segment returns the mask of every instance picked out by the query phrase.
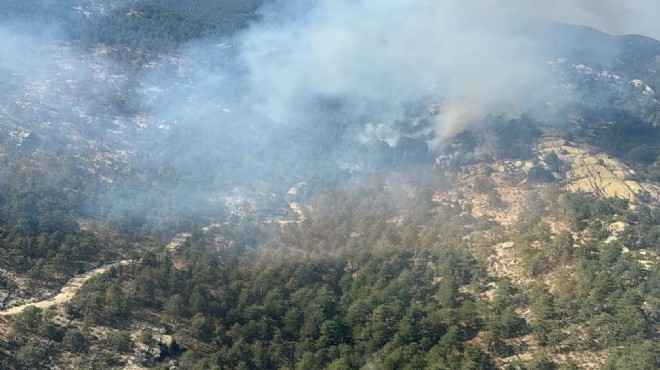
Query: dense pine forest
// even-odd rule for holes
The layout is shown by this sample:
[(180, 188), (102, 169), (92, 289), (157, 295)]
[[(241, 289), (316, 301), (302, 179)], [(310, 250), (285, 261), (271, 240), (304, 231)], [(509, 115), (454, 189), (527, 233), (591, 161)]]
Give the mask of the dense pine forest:
[[(396, 211), (387, 196), (376, 196), (372, 189), (384, 185), (373, 179), (313, 200), (316, 211), (298, 226), (270, 227), (245, 220), (233, 227), (225, 226), (212, 232), (197, 231), (174, 252), (149, 252), (133, 255), (134, 263), (116, 268), (88, 282), (66, 307), (66, 316), (80, 325), (70, 326), (54, 321), (46, 310), (28, 309), (10, 320), (13, 335), (9, 344), (17, 349), (15, 363), (5, 357), (5, 366), (35, 366), (59, 352), (79, 353), (81, 366), (100, 368), (118, 366), (132, 349), (131, 332), (137, 332), (139, 345), (154, 346), (157, 338), (168, 337), (167, 344), (159, 343), (162, 358), (177, 358), (180, 369), (224, 368), (377, 368), (496, 369), (498, 360), (520, 351), (521, 338), (532, 336), (535, 348), (533, 358), (508, 362), (508, 368), (528, 369), (579, 368), (573, 359), (559, 363), (556, 356), (581, 351), (608, 354), (603, 369), (652, 369), (658, 361), (656, 336), (659, 271), (657, 265), (647, 270), (621, 250), (621, 243), (640, 246), (659, 242), (658, 211), (645, 208), (629, 211), (625, 202), (595, 199), (584, 195), (565, 195), (558, 205), (534, 194), (510, 230), (467, 216), (458, 204), (435, 207), (422, 191)], [(488, 273), (488, 244), (511, 238), (522, 263), (522, 284), (506, 276), (497, 278)], [(601, 226), (612, 220), (625, 220), (636, 227), (618, 242), (605, 241), (610, 234)], [(571, 228), (553, 236), (548, 222), (565, 222)], [(575, 241), (571, 232), (589, 232), (589, 240)], [(91, 334), (94, 327), (104, 327), (105, 340)], [(395, 211), (406, 216), (400, 223), (388, 219)]]

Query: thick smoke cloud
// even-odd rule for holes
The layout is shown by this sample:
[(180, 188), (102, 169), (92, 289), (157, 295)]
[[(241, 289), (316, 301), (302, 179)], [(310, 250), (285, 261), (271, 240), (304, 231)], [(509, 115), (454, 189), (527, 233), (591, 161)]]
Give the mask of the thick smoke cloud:
[(250, 75), (250, 83), (261, 111), (276, 120), (304, 120), (308, 112), (304, 109), (316, 98), (332, 98), (340, 100), (351, 110), (350, 116), (381, 119), (373, 122), (361, 122), (370, 128), (365, 134), (380, 136), (371, 138), (393, 141), (399, 132), (391, 123), (402, 116), (411, 103), (422, 101), (443, 105), (442, 111), (428, 130), (443, 138), (471, 125), (488, 113), (518, 114), (528, 102), (526, 98), (546, 77), (536, 61), (532, 61), (535, 47), (534, 40), (525, 36), (525, 29), (516, 28), (503, 11), (499, 19), (481, 9), (473, 9), (461, 2), (421, 3), (389, 0), (333, 1), (321, 0), (303, 11), (296, 3), (278, 4), (265, 8), (264, 21), (252, 27), (242, 36), (241, 56)]
[(82, 130), (97, 128), (107, 116), (110, 109), (108, 105), (121, 94), (127, 78), (117, 66), (108, 60), (103, 55), (81, 52), (64, 40), (62, 34), (58, 28), (43, 25), (37, 29), (35, 24), (0, 23), (0, 37), (3, 41), (0, 45), (0, 83), (0, 116), (3, 120), (2, 131), (8, 130), (11, 123), (29, 127), (38, 131), (40, 136), (45, 139), (60, 126), (71, 125), (72, 122), (89, 124), (80, 124)]
[(300, 121), (311, 115), (307, 109), (320, 99), (338, 100), (347, 117), (363, 117), (361, 139), (383, 139), (393, 144), (405, 129), (392, 124), (407, 113), (411, 104), (425, 102), (441, 108), (431, 124), (417, 133), (429, 137), (431, 145), (479, 122), (488, 114), (501, 114), (514, 117), (546, 98), (549, 74), (540, 56), (554, 54), (539, 43), (540, 25), (547, 21), (584, 21), (590, 24), (603, 25), (612, 30), (623, 29), (620, 1), (496, 1), (490, 0), (452, 1), (421, 1), (379, 0), (341, 1), (319, 0), (311, 4), (298, 2), (277, 2), (263, 9), (263, 20), (244, 33), (240, 40), (240, 56), (246, 67), (255, 105), (262, 113), (276, 121)]
[[(235, 36), (194, 40), (174, 50), (160, 52), (141, 67), (112, 62), (104, 57), (102, 46), (90, 51), (67, 49), (66, 33), (30, 34), (31, 24), (19, 28), (6, 24), (0, 28), (1, 44), (0, 73), (15, 84), (13, 92), (3, 91), (8, 108), (13, 97), (35, 86), (40, 95), (29, 101), (48, 102), (48, 121), (55, 124), (43, 128), (42, 137), (55, 140), (58, 123), (71, 129), (72, 123), (87, 122), (74, 136), (79, 144), (67, 144), (79, 158), (93, 157), (79, 148), (86, 146), (101, 161), (113, 162), (119, 147), (143, 188), (138, 188), (126, 178), (129, 196), (109, 194), (107, 204), (131, 203), (129, 207), (156, 209), (163, 206), (160, 195), (145, 206), (136, 201), (157, 190), (195, 211), (210, 198), (221, 198), (226, 190), (252, 183), (264, 194), (281, 194), (292, 184), (323, 172), (336, 170), (338, 162), (348, 162), (365, 153), (391, 157), (396, 150), (377, 140), (383, 140), (394, 147), (404, 136), (427, 142), (432, 149), (457, 132), (482, 125), (488, 113), (514, 118), (523, 113), (532, 113), (548, 101), (556, 101), (552, 70), (546, 62), (563, 54), (566, 40), (548, 40), (546, 22), (560, 21), (593, 25), (614, 33), (630, 30), (631, 9), (617, 1), (429, 0), (274, 0), (259, 10), (259, 19)], [(12, 116), (22, 124), (38, 109), (30, 107), (23, 112), (12, 108)], [(99, 10), (95, 7), (83, 7), (87, 13)], [(102, 164), (92, 170), (101, 174)], [(97, 15), (102, 20), (107, 8)], [(109, 148), (99, 156), (99, 148)], [(192, 203), (190, 193), (199, 198)]]
[[(180, 49), (183, 74), (176, 84), (167, 83), (162, 93), (145, 95), (146, 106), (162, 122), (194, 121), (198, 125), (209, 125), (223, 131), (230, 144), (240, 142), (245, 137), (266, 136), (277, 130), (300, 129), (316, 130), (335, 139), (364, 142), (383, 139), (393, 146), (403, 135), (426, 139), (432, 148), (459, 131), (480, 125), (487, 114), (494, 114), (514, 118), (523, 113), (531, 114), (554, 94), (551, 71), (548, 67), (549, 56), (561, 56), (565, 45), (563, 40), (552, 40), (550, 49), (543, 34), (548, 22), (562, 21), (595, 25), (616, 31), (625, 29), (627, 11), (621, 1), (592, 1), (452, 0), (444, 1), (408, 0), (269, 1), (260, 11), (260, 19), (231, 40), (197, 40)], [(157, 84), (172, 77), (169, 70), (146, 73), (146, 80)]]
[(393, 142), (400, 133), (391, 123), (401, 117), (411, 102), (427, 101), (442, 106), (441, 112), (424, 134), (434, 133), (436, 141), (472, 125), (489, 113), (515, 116), (543, 98), (548, 76), (539, 55), (561, 55), (562, 40), (555, 40), (554, 47), (560, 50), (547, 50), (537, 37), (544, 22), (559, 21), (591, 25), (616, 33), (622, 33), (631, 28), (631, 16), (642, 12), (624, 1), (564, 0), (519, 1), (472, 0), (430, 1), (373, 0), (343, 1), (320, 0), (315, 2), (277, 2), (263, 9), (263, 20), (249, 29), (242, 37), (241, 55), (249, 73), (252, 90), (263, 113), (276, 120), (303, 120), (310, 114), (305, 110), (315, 98), (336, 98), (342, 100), (351, 117), (367, 117), (364, 134), (370, 139), (377, 138)]

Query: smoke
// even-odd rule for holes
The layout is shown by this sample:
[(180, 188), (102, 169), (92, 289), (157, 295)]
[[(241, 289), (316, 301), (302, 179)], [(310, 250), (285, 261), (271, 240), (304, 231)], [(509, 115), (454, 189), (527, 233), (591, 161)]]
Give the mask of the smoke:
[[(488, 114), (514, 118), (524, 114), (540, 114), (545, 101), (557, 101), (553, 72), (546, 62), (561, 55), (570, 45), (546, 31), (547, 23), (557, 21), (593, 25), (614, 32), (629, 30), (631, 13), (621, 1), (425, 0), (274, 0), (260, 8), (258, 20), (233, 36), (198, 39), (150, 57), (140, 68), (110, 61), (98, 48), (91, 52), (64, 48), (66, 33), (27, 33), (33, 25), (17, 28), (5, 23), (0, 27), (1, 45), (0, 73), (17, 86), (12, 94), (22, 95), (29, 86), (40, 87), (38, 96), (28, 102), (46, 101), (45, 108), (32, 107), (14, 121), (39, 122), (46, 120), (30, 118), (40, 108), (52, 125), (40, 128), (43, 138), (57, 138), (72, 123), (85, 121), (85, 132), (74, 132), (79, 145), (64, 144), (80, 158), (95, 157), (114, 166), (118, 157), (135, 176), (114, 180), (126, 183), (125, 188), (108, 195), (105, 203), (145, 209), (161, 208), (168, 196), (176, 213), (180, 204), (192, 203), (190, 212), (197, 212), (199, 204), (249, 182), (263, 194), (282, 194), (282, 187), (336, 169), (341, 160), (353, 169), (365, 164), (354, 158), (368, 153), (385, 163), (395, 156), (426, 152), (426, 147), (439, 148), (445, 140), (464, 130), (482, 127)], [(96, 21), (108, 21), (106, 14), (122, 15), (132, 2), (105, 2), (99, 7), (88, 4), (73, 17), (92, 30)], [(97, 164), (87, 169), (112, 179), (112, 172)], [(6, 101), (12, 99), (5, 84), (3, 92)], [(140, 204), (148, 192), (154, 200)], [(122, 11), (114, 14), (109, 4)], [(267, 188), (262, 183), (279, 184)]]
[(262, 9), (262, 20), (248, 29), (239, 39), (240, 57), (249, 74), (249, 83), (256, 107), (265, 115), (276, 121), (302, 121), (311, 115), (307, 109), (319, 98), (339, 100), (348, 117), (364, 117), (365, 122), (356, 122), (366, 127), (363, 139), (383, 139), (391, 143), (396, 141), (404, 129), (392, 124), (406, 114), (411, 102), (427, 101), (445, 107), (419, 136), (434, 137), (429, 141), (433, 145), (463, 129), (475, 126), (489, 113), (516, 117), (548, 97), (545, 87), (552, 82), (543, 57), (561, 54), (563, 50), (573, 46), (553, 39), (551, 45), (543, 44), (549, 40), (538, 37), (547, 22), (562, 22), (588, 25), (614, 33), (623, 33), (630, 29), (645, 11), (621, 0), (544, 0), (531, 2), (520, 0), (467, 0), (430, 1), (375, 0), (341, 1), (320, 0), (315, 2), (278, 1)]
[(162, 127), (149, 147), (143, 149), (156, 167), (180, 163), (194, 174), (201, 163), (225, 164), (220, 172), (225, 179), (206, 179), (212, 183), (227, 182), (229, 177), (238, 183), (249, 178), (281, 178), (286, 171), (304, 173), (326, 157), (336, 160), (351, 155), (355, 147), (385, 140), (392, 148), (405, 137), (425, 141), (431, 149), (438, 148), (445, 140), (466, 129), (480, 127), (488, 114), (514, 118), (524, 114), (534, 114), (554, 94), (552, 70), (547, 65), (548, 55), (560, 55), (565, 46), (560, 39), (549, 46), (542, 36), (546, 21), (563, 20), (570, 15), (613, 25), (617, 23), (616, 2), (600, 2), (597, 8), (589, 1), (542, 1), (538, 2), (478, 0), (462, 1), (345, 0), (277, 1), (267, 2), (259, 11), (259, 19), (233, 37), (194, 40), (173, 51), (170, 59), (162, 58), (135, 78), (140, 86), (134, 98), (155, 127)]
[(127, 77), (118, 73), (118, 67), (100, 55), (81, 53), (64, 40), (59, 28), (42, 25), (38, 31), (33, 31), (35, 25), (8, 23), (0, 23), (0, 37), (3, 41), (0, 45), (0, 77), (1, 85), (0, 94), (2, 98), (0, 114), (4, 119), (2, 129), (6, 131), (10, 122), (30, 127), (36, 131), (45, 139), (56, 131), (58, 127), (76, 121), (85, 122), (91, 124), (81, 130), (91, 130), (97, 128), (100, 122), (109, 111), (108, 103), (121, 94)]
[(547, 22), (560, 21), (597, 25), (610, 30), (623, 30), (628, 12), (623, 1), (565, 0), (554, 1), (490, 0), (357, 0), (275, 1), (267, 2), (259, 11), (259, 20), (233, 38), (195, 40), (174, 51), (176, 67), (164, 60), (158, 60), (159, 68), (146, 70), (137, 79), (142, 86), (136, 101), (160, 124), (168, 126), (184, 123), (222, 132), (223, 145), (237, 145), (247, 136), (251, 145), (274, 133), (294, 129), (328, 135), (325, 139), (363, 143), (382, 140), (394, 145), (404, 136), (424, 139), (433, 148), (460, 131), (479, 126), (488, 114), (515, 118), (524, 113), (531, 114), (556, 92), (548, 88), (554, 81), (545, 59), (550, 55), (560, 55), (563, 48), (571, 46), (555, 40), (550, 51), (545, 38), (539, 36)]
[(542, 47), (533, 35), (538, 32), (539, 20), (556, 20), (569, 9), (613, 25), (615, 13), (601, 1), (595, 7), (593, 2), (545, 1), (538, 2), (477, 0), (469, 1), (417, 1), (381, 0), (340, 1), (320, 0), (309, 4), (296, 1), (278, 2), (264, 8), (262, 21), (253, 25), (240, 36), (240, 58), (248, 72), (250, 89), (255, 108), (263, 115), (280, 122), (303, 121), (310, 117), (309, 107), (320, 98), (340, 100), (345, 117), (364, 117), (364, 122), (347, 122), (367, 127), (362, 133), (362, 140), (379, 139), (394, 143), (407, 127), (397, 127), (395, 122), (406, 114), (410, 105), (424, 101), (444, 107), (418, 135), (431, 138), (429, 143), (435, 146), (443, 139), (463, 130), (479, 124), (486, 114), (495, 114), (516, 117), (542, 99), (549, 76), (540, 57)]

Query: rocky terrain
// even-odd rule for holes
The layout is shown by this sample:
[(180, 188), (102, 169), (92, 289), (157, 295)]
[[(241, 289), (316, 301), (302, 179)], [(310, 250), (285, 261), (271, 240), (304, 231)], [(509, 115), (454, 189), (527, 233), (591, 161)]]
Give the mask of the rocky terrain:
[(656, 182), (640, 182), (630, 179), (636, 172), (620, 161), (605, 154), (594, 147), (571, 145), (563, 140), (540, 142), (539, 152), (543, 154), (554, 153), (561, 160), (568, 164), (568, 170), (562, 175), (566, 182), (566, 190), (574, 192), (584, 192), (603, 197), (616, 197), (628, 200), (636, 204), (642, 197), (650, 202), (660, 202), (660, 189)]

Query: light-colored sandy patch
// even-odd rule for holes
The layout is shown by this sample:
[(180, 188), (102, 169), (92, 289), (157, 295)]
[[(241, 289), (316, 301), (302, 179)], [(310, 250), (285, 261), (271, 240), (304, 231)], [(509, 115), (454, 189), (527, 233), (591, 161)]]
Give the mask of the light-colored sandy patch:
[(635, 172), (618, 160), (587, 146), (578, 147), (569, 145), (562, 141), (552, 140), (539, 143), (538, 151), (542, 154), (547, 154), (553, 152), (563, 161), (569, 164), (571, 168), (565, 175), (566, 181), (566, 189), (573, 192), (584, 192), (593, 194), (598, 196), (611, 198), (616, 197), (629, 200), (635, 202), (639, 200), (640, 194), (646, 193), (656, 201), (660, 201), (660, 195), (657, 185), (649, 183), (641, 183), (627, 178)]

